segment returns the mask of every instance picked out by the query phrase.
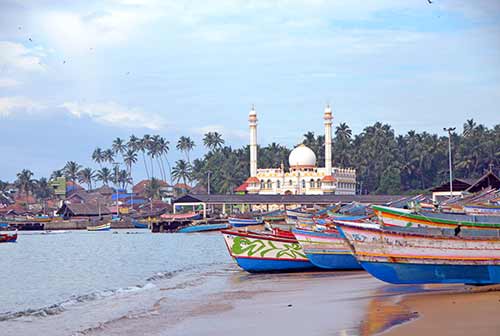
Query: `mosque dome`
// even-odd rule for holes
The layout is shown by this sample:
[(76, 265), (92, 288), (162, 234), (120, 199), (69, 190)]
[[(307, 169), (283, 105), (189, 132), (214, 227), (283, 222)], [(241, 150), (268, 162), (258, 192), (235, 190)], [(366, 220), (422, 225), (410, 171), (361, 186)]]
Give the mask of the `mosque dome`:
[(292, 150), (289, 156), (289, 164), (291, 168), (312, 168), (316, 167), (316, 156), (312, 150), (305, 145), (301, 144)]

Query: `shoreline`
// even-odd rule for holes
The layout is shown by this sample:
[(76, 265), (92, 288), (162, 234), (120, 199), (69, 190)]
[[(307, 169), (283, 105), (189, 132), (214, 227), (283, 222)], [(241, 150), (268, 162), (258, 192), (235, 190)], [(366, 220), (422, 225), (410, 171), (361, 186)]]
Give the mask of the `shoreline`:
[(440, 285), (427, 285), (425, 292), (407, 295), (403, 295), (398, 305), (411, 314), (418, 314), (418, 317), (414, 318), (407, 322), (395, 325), (380, 334), (387, 336), (420, 335), (424, 334), (445, 336), (450, 335), (475, 335), (479, 336), (496, 334), (500, 334), (500, 319), (495, 317), (500, 307), (500, 285), (495, 285), (480, 287), (457, 285), (456, 288), (443, 291), (439, 291)]

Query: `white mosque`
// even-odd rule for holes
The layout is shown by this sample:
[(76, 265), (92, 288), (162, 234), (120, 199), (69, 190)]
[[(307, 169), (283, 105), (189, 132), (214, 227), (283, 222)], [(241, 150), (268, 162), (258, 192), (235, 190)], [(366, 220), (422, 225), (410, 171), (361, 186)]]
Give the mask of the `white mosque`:
[(315, 153), (309, 148), (302, 144), (294, 148), (289, 155), (289, 171), (285, 171), (283, 165), (279, 168), (267, 168), (263, 169), (257, 167), (257, 116), (254, 106), (249, 114), (250, 136), (250, 176), (238, 190), (245, 191), (250, 194), (295, 194), (318, 195), (328, 194), (347, 195), (354, 195), (356, 190), (356, 169), (332, 167), (332, 122), (333, 118), (331, 108), (327, 106), (324, 113), (325, 137), (325, 167), (318, 167)]

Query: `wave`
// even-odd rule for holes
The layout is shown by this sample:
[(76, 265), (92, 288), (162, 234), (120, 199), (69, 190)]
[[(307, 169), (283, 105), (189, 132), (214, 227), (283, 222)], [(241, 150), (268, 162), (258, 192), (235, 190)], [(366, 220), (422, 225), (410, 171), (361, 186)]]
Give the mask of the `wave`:
[(156, 287), (154, 284), (148, 283), (147, 284), (122, 288), (101, 290), (81, 295), (69, 297), (70, 298), (59, 303), (35, 309), (31, 308), (21, 311), (0, 313), (0, 322), (25, 317), (44, 317), (59, 314), (63, 312), (73, 305), (103, 299), (115, 295), (125, 294), (137, 292), (154, 288)]

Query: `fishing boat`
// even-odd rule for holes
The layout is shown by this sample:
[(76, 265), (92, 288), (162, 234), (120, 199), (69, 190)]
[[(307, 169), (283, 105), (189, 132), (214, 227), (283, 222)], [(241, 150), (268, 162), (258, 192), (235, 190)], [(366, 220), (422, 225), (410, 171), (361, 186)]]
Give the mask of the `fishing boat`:
[(18, 236), (17, 231), (17, 230), (13, 231), (1, 231), (0, 234), (0, 243), (11, 242), (16, 242)]
[(163, 214), (159, 217), (163, 220), (170, 221), (191, 220), (197, 220), (202, 218), (201, 214), (194, 212), (188, 212), (188, 213), (168, 214)]
[(200, 224), (187, 226), (180, 229), (176, 232), (183, 233), (204, 232), (209, 231), (217, 231), (230, 228), (230, 224), (226, 223), (222, 223), (218, 224)]
[(320, 232), (306, 229), (295, 228), (292, 231), (307, 257), (315, 266), (325, 269), (339, 270), (358, 269), (363, 269), (357, 261), (350, 249), (347, 243), (336, 229), (329, 229)]
[(228, 220), (229, 224), (234, 227), (246, 227), (255, 225), (259, 225), (263, 224), (263, 222), (262, 218), (244, 218), (230, 217)]
[(131, 220), (131, 221), (134, 226), (134, 228), (141, 229), (148, 229), (149, 227), (147, 222), (143, 222), (138, 220)]
[(248, 232), (232, 230), (223, 230), (222, 233), (224, 237), (226, 245), (231, 256), (242, 269), (249, 272), (266, 272), (289, 271), (312, 269), (314, 266), (308, 259), (299, 243), (290, 232), (286, 233), (280, 232), (270, 233)]
[(438, 227), (447, 228), (466, 227), (484, 229), (500, 228), (500, 216), (466, 215), (431, 212), (418, 212), (413, 210), (396, 208), (384, 206), (373, 205), (372, 207), (375, 213), (378, 217), (380, 223), (386, 226), (419, 227)]
[(474, 236), (466, 237), (407, 232), (403, 229), (396, 231), (371, 224), (344, 222), (336, 222), (337, 227), (364, 269), (377, 278), (383, 281), (395, 284), (459, 283), (472, 284), (493, 284), (500, 283), (500, 236), (480, 237)]
[(491, 215), (500, 216), (500, 206), (496, 205), (482, 204), (467, 204), (469, 205), (464, 205), (463, 208), (466, 214), (473, 215)]
[(87, 231), (109, 231), (111, 228), (111, 224), (109, 223), (105, 223), (107, 224), (104, 224), (96, 226), (87, 226)]

